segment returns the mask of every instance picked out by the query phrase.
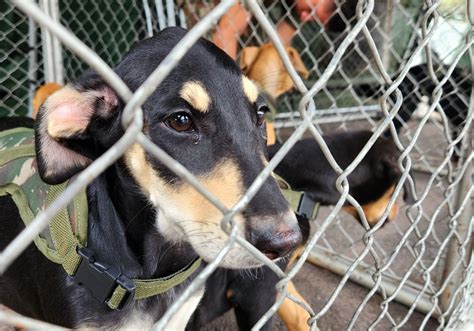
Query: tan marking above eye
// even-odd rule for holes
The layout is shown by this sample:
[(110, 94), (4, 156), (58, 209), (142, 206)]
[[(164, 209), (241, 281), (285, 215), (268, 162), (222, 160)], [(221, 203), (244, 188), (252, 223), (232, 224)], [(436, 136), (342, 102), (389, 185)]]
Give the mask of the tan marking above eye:
[(255, 103), (258, 97), (259, 92), (257, 87), (254, 82), (250, 80), (247, 76), (243, 75), (242, 78), (242, 86), (244, 93), (251, 103)]
[(179, 95), (194, 108), (199, 111), (205, 113), (209, 110), (209, 106), (211, 101), (210, 97), (202, 83), (197, 81), (191, 81), (184, 83), (181, 89)]

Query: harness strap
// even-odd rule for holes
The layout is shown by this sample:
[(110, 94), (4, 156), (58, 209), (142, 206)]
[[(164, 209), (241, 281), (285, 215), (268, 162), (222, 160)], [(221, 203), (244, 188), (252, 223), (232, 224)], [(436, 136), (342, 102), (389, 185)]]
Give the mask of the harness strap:
[[(75, 273), (81, 259), (76, 250), (81, 246), (71, 227), (67, 209), (63, 208), (51, 221), (49, 227), (52, 240), (59, 255), (62, 260), (61, 264), (68, 275), (73, 276)], [(58, 185), (50, 186), (47, 200), (48, 205), (60, 197), (60, 194), (64, 191), (67, 186), (67, 182)]]
[[(195, 272), (202, 262), (202, 258), (197, 258), (192, 261), (186, 266), (172, 275), (160, 278), (152, 279), (130, 279), (125, 275), (120, 272), (114, 267), (95, 261), (92, 252), (86, 248), (83, 248), (74, 234), (70, 223), (67, 210), (63, 209), (54, 217), (50, 223), (50, 233), (56, 249), (62, 261), (61, 264), (65, 271), (72, 277), (75, 282), (86, 286), (99, 301), (103, 302), (110, 308), (114, 310), (123, 308), (129, 301), (143, 299), (163, 293), (185, 281), (189, 276)], [(68, 184), (63, 182), (63, 184), (52, 186), (48, 195), (48, 204), (58, 198)]]

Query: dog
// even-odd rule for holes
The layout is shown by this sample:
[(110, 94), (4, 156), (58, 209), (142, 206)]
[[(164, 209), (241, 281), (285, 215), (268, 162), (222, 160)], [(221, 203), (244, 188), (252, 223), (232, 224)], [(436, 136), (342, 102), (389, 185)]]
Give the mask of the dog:
[[(188, 323), (187, 329), (194, 330), (201, 328), (214, 319), (230, 309), (235, 309), (235, 314), (238, 327), (242, 330), (246, 330), (252, 327), (270, 307), (276, 299), (276, 291), (275, 286), (279, 279), (268, 267), (263, 267), (258, 270), (242, 272), (229, 269), (218, 268), (206, 283), (206, 291), (197, 309)], [(307, 321), (310, 317), (306, 310), (290, 300), (286, 299), (278, 310), (279, 315), (289, 331), (295, 331), (308, 330)], [(34, 118), (40, 107), (49, 96), (64, 86), (54, 83), (49, 83), (37, 88), (33, 101)], [(21, 126), (33, 128), (34, 121), (29, 118), (21, 118), (11, 117), (5, 119), (0, 125), (0, 130)], [(307, 240), (309, 233), (309, 221), (300, 215), (296, 215), (303, 237), (303, 245)], [(298, 292), (294, 284), (290, 282), (287, 290), (302, 301), (306, 301)], [(284, 261), (278, 263), (281, 268), (285, 269), (291, 262), (290, 258), (290, 262)], [(272, 318), (262, 328), (272, 330)], [(267, 124), (267, 144), (272, 139), (268, 135), (268, 121)], [(253, 291), (246, 291), (251, 287)]]
[[(240, 330), (248, 330), (265, 314), (274, 302), (276, 297), (275, 287), (279, 279), (269, 267), (263, 267), (251, 274), (231, 270), (219, 269), (209, 279), (206, 293), (188, 326), (189, 330), (198, 329), (233, 308)], [(395, 187), (401, 176), (397, 161), (400, 154), (391, 138), (379, 137), (362, 161), (348, 177), (350, 188), (349, 193), (361, 204), (367, 220), (370, 226), (377, 224), (386, 209)], [(335, 186), (337, 175), (326, 159), (315, 139), (304, 139), (297, 142), (275, 169), (275, 173), (287, 181), (293, 190), (306, 192), (312, 200), (322, 205), (335, 205), (341, 196)], [(335, 159), (342, 168), (347, 167), (359, 153), (372, 135), (368, 130), (329, 133), (323, 137)], [(310, 315), (304, 310), (290, 300), (286, 300), (277, 312), (290, 331), (310, 330), (307, 322)], [(307, 241), (310, 231), (309, 219), (302, 215), (297, 215), (303, 238), (303, 245)], [(269, 160), (273, 157), (283, 144), (278, 143), (267, 147)], [(398, 205), (395, 201), (388, 215), (388, 220), (393, 222), (398, 212)], [(346, 203), (343, 209), (361, 222), (355, 208)], [(405, 185), (404, 196), (405, 203), (413, 203), (414, 199), (409, 188)], [(291, 282), (288, 287), (291, 294), (305, 301)], [(296, 258), (303, 246), (300, 246), (293, 254), (290, 261)], [(270, 319), (264, 326), (262, 330), (272, 330)], [(286, 268), (289, 261), (279, 263), (280, 268)]]
[[(349, 192), (362, 206), (369, 225), (373, 226), (378, 223), (387, 206), (396, 185), (402, 174), (397, 162), (400, 153), (391, 138), (380, 137), (352, 173), (348, 176)], [(313, 139), (302, 139), (296, 143), (275, 169), (275, 173), (287, 181), (293, 190), (306, 192), (312, 200), (323, 205), (335, 205), (340, 198), (340, 194), (335, 185), (338, 176), (327, 160), (317, 142)], [(372, 131), (364, 130), (325, 134), (323, 138), (337, 163), (344, 169), (354, 160), (372, 135)], [(391, 221), (395, 219), (398, 213), (398, 205), (395, 201), (388, 215), (388, 220)], [(414, 199), (411, 191), (406, 184), (404, 192), (404, 200), (408, 203), (413, 203)], [(281, 147), (280, 143), (267, 147), (270, 160)], [(344, 210), (360, 220), (355, 208), (346, 203)]]
[[(251, 80), (257, 83), (261, 90), (265, 95), (270, 103), (276, 103), (277, 98), (287, 93), (291, 93), (295, 88), (294, 84), (275, 48), (273, 44), (267, 43), (259, 47), (255, 46), (251, 46), (243, 48), (240, 54), (239, 63), (241, 69)], [(304, 79), (308, 78), (309, 73), (298, 52), (293, 47), (287, 46), (286, 51), (289, 56), (292, 63), (297, 71)], [(266, 125), (267, 141), (268, 146), (276, 143), (276, 134), (272, 123), (267, 121)]]
[[(403, 102), (399, 111), (393, 120), (396, 131), (400, 132), (403, 127), (409, 122), (423, 97), (427, 97), (430, 104), (433, 102), (432, 94), (436, 86), (429, 74), (428, 67), (426, 64), (420, 64), (409, 69), (408, 73), (399, 86), (403, 96)], [(467, 113), (469, 102), (469, 97), (472, 85), (472, 79), (459, 68), (455, 68), (450, 78), (443, 87), (443, 92), (439, 104), (451, 124), (453, 132), (453, 139), (457, 138), (467, 117)], [(374, 98), (380, 97), (386, 87), (380, 87), (369, 84), (364, 84), (355, 88), (356, 92), (361, 95)], [(453, 156), (455, 160), (459, 157), (459, 151), (460, 143)], [(386, 137), (390, 137), (391, 133), (388, 129), (384, 134)], [(444, 77), (437, 71), (437, 78), (440, 80)]]
[[(206, 40), (200, 39), (189, 51), (143, 105), (144, 117), (143, 134), (192, 172), (206, 189), (216, 196), (226, 207), (231, 207), (240, 199), (264, 166), (265, 142), (263, 136), (262, 111), (266, 106), (256, 87), (225, 53)], [(124, 156), (91, 182), (86, 190), (88, 209), (87, 248), (94, 252), (96, 262), (111, 264), (128, 278), (156, 278), (171, 275), (198, 257), (210, 262), (224, 246), (227, 236), (220, 227), (222, 213), (190, 186), (138, 145), (134, 143)], [(31, 244), (0, 277), (0, 303), (24, 315), (71, 328), (151, 328), (194, 277), (196, 272), (181, 284), (160, 295), (141, 300), (135, 300), (118, 310), (112, 310), (94, 297), (90, 290), (75, 283), (60, 266), (48, 260)], [(94, 72), (88, 71), (71, 84), (51, 95), (41, 107), (35, 126), (37, 170), (43, 181), (49, 184), (57, 184), (73, 177), (112, 146), (125, 133), (120, 122), (124, 105), (112, 89)], [(276, 261), (289, 254), (301, 241), (301, 233), (296, 218), (274, 179), (268, 178), (242, 214), (233, 217), (239, 232), (268, 257)], [(114, 70), (134, 92), (187, 32), (182, 28), (167, 28), (151, 38), (138, 43), (123, 59)], [(17, 207), (9, 196), (0, 197), (0, 249), (4, 249), (24, 228)], [(225, 268), (257, 268), (262, 264), (237, 244), (229, 252), (219, 265)], [(183, 329), (202, 296), (202, 291), (198, 291), (171, 320), (168, 328)]]
[[(268, 43), (258, 47), (254, 46), (246, 47), (241, 51), (239, 63), (242, 70), (249, 78), (256, 82), (259, 86), (273, 102), (281, 95), (291, 91), (295, 88), (294, 84), (285, 67), (273, 44)], [(286, 51), (290, 59), (296, 70), (304, 79), (308, 78), (309, 73), (300, 56), (296, 49), (292, 47), (285, 47)]]

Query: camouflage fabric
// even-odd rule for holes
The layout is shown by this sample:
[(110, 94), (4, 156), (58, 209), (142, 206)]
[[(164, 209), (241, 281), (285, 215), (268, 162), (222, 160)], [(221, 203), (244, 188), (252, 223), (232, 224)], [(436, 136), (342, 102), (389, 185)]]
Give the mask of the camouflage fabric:
[[(53, 201), (52, 196), (53, 192), (57, 194), (58, 189), (64, 190), (68, 183), (52, 186), (43, 182), (38, 173), (34, 143), (34, 130), (27, 128), (17, 128), (0, 132), (0, 196), (9, 195), (17, 206), (21, 217), (26, 226)], [(85, 192), (81, 192), (67, 208), (67, 213), (72, 230), (80, 243), (85, 246), (87, 238), (87, 203)], [(47, 228), (35, 239), (35, 243), (39, 250), (49, 259), (57, 263), (62, 263), (51, 237), (50, 228)]]

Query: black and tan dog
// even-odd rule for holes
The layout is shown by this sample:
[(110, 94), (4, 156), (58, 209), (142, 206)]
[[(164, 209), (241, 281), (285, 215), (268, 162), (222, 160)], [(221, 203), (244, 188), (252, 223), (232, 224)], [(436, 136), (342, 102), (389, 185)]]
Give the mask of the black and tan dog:
[[(264, 267), (252, 274), (220, 269), (210, 278), (208, 290), (188, 326), (189, 330), (203, 326), (230, 309), (234, 309), (240, 330), (249, 330), (272, 305), (276, 296), (275, 286), (280, 279), (268, 267)], [(361, 204), (369, 225), (373, 226), (380, 220), (387, 207), (395, 187), (401, 176), (397, 161), (400, 154), (392, 139), (380, 137), (360, 163), (349, 176), (350, 194)], [(314, 201), (324, 205), (335, 205), (340, 198), (340, 194), (335, 185), (338, 176), (328, 162), (315, 139), (304, 139), (297, 142), (276, 168), (275, 172), (288, 182), (294, 190), (306, 192)], [(335, 159), (342, 168), (346, 168), (356, 157), (372, 135), (371, 131), (363, 130), (328, 134), (323, 137)], [(307, 321), (310, 314), (287, 299), (277, 312), (289, 330), (296, 331), (310, 330)], [(298, 220), (303, 236), (303, 242), (305, 244), (310, 232), (308, 219), (298, 214)], [(388, 221), (393, 221), (399, 212), (396, 201), (388, 215)], [(413, 202), (411, 191), (406, 184), (404, 192), (404, 199), (408, 204)], [(271, 159), (282, 145), (276, 144), (268, 147), (268, 154)], [(359, 219), (356, 209), (346, 203), (344, 210)], [(291, 294), (304, 300), (291, 282), (288, 287)], [(272, 330), (270, 320), (263, 329)], [(288, 261), (279, 263), (281, 268), (285, 268)]]
[[(401, 154), (391, 138), (379, 137), (367, 154), (348, 177), (349, 187), (349, 193), (361, 204), (369, 224), (375, 226), (386, 209), (395, 187), (401, 177), (402, 173), (398, 165), (398, 159)], [(340, 198), (340, 194), (336, 187), (337, 174), (330, 165), (318, 144), (314, 139), (299, 140), (274, 171), (287, 181), (294, 190), (306, 192), (314, 201), (324, 205), (335, 205)], [(338, 132), (322, 136), (334, 158), (342, 169), (346, 168), (357, 156), (373, 134), (369, 130)], [(413, 203), (413, 197), (408, 185), (405, 185), (404, 196), (405, 202)], [(398, 212), (398, 206), (396, 201), (388, 215), (388, 221), (394, 220)], [(275, 144), (267, 148), (271, 159), (278, 150), (282, 144)], [(346, 203), (345, 210), (358, 219), (358, 214), (353, 207)]]
[[(178, 65), (144, 104), (144, 134), (198, 177), (203, 186), (230, 208), (235, 204), (264, 167), (265, 144), (262, 121), (266, 107), (254, 84), (244, 76), (233, 61), (210, 42), (200, 39), (189, 51)], [(227, 236), (220, 227), (221, 212), (190, 186), (137, 144), (133, 145), (122, 158), (95, 179), (87, 188), (88, 212), (88, 248), (94, 252), (96, 260), (113, 265), (130, 278), (156, 278), (173, 274), (198, 256), (208, 261), (214, 258), (225, 244)], [(72, 328), (86, 327), (147, 329), (152, 326), (189, 282), (185, 282), (158, 296), (132, 302), (120, 310), (112, 310), (94, 298), (87, 289), (73, 282), (60, 266), (48, 260), (31, 244), (0, 278), (0, 302), (22, 314)], [(123, 134), (120, 117), (124, 106), (109, 86), (94, 72), (86, 72), (74, 82), (50, 96), (40, 110), (36, 125), (36, 160), (41, 178), (49, 184), (56, 184), (72, 177), (111, 147)], [(234, 218), (240, 233), (271, 259), (278, 259), (286, 255), (301, 242), (301, 233), (295, 216), (273, 179), (268, 179), (243, 212)], [(184, 35), (185, 29), (169, 28), (135, 46), (114, 70), (132, 90), (136, 90)], [(8, 196), (0, 199), (0, 249), (4, 249), (24, 227), (16, 206)], [(261, 263), (239, 246), (234, 246), (220, 265), (226, 268), (251, 268)], [(190, 300), (171, 321), (169, 328), (182, 329), (200, 300), (201, 292)]]

